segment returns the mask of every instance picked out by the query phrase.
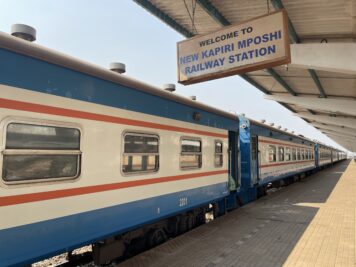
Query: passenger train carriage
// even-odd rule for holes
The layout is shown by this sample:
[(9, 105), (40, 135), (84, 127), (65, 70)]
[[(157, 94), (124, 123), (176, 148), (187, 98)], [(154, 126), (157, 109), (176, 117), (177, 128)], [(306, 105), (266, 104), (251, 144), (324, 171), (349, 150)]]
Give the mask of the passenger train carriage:
[[(317, 157), (323, 158), (326, 147), (321, 145), (317, 154), (314, 149), (319, 145), (304, 138), (289, 134), (173, 94), (105, 69), (87, 63), (6, 34), (0, 32), (0, 108), (1, 160), (2, 176), (0, 180), (0, 266), (23, 265), (88, 244), (93, 244), (96, 263), (102, 263), (123, 255), (143, 238), (152, 246), (159, 243), (167, 236), (174, 236), (204, 222), (205, 214), (212, 208), (216, 216), (223, 215), (227, 211), (254, 200), (271, 183), (318, 168)], [(344, 156), (337, 150), (340, 161)], [(115, 255), (109, 253), (114, 245)]]

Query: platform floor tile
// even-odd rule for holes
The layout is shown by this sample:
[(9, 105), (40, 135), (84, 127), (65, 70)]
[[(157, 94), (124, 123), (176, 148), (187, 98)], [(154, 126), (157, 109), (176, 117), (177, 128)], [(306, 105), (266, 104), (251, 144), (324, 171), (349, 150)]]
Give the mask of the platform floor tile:
[(283, 188), (241, 208), (211, 222), (126, 261), (119, 266), (202, 266), (206, 267), (221, 266), (264, 266), (356, 266), (356, 248), (355, 244), (356, 236), (356, 162), (345, 161), (309, 177), (302, 181)]

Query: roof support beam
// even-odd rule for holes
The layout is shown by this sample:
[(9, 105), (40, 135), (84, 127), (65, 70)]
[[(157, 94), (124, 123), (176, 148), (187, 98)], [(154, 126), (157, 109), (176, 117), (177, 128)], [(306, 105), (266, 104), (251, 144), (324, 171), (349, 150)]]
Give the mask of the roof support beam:
[(132, 0), (142, 7), (147, 10), (155, 16), (157, 17), (181, 34), (188, 38), (192, 37), (195, 35), (194, 34), (178, 23), (167, 14), (165, 13), (150, 2), (151, 1), (145, 0)]
[(270, 68), (266, 70), (268, 71), (267, 72), (288, 92), (292, 95), (295, 96), (297, 96), (297, 93), (286, 83), (276, 71), (271, 68)]
[(311, 122), (311, 124), (320, 129), (331, 130), (339, 133), (344, 134), (352, 135), (356, 137), (356, 133), (355, 129), (344, 127), (337, 126), (331, 125), (325, 125), (321, 123), (315, 122)]
[(211, 4), (209, 0), (197, 0), (197, 3), (213, 18), (220, 24), (223, 26), (227, 26), (231, 24), (218, 10), (216, 7)]
[(319, 129), (324, 133), (331, 134), (337, 136), (338, 136), (342, 138), (346, 138), (350, 140), (351, 141), (356, 142), (356, 136), (354, 135), (345, 134), (337, 132), (331, 130), (323, 129)]
[(344, 73), (354, 75), (356, 74), (356, 43), (310, 43), (308, 44), (291, 44), (291, 66), (301, 68), (309, 69), (311, 68), (319, 70), (323, 70), (333, 72)]
[(339, 126), (343, 126), (355, 129), (356, 131), (356, 119), (351, 117), (346, 117), (336, 116), (334, 117), (326, 115), (313, 115), (306, 112), (301, 112), (294, 114), (297, 116), (307, 119), (311, 121), (315, 121), (321, 123), (325, 123), (331, 125)]
[(326, 98), (327, 97), (323, 87), (321, 84), (321, 83), (315, 71), (316, 70), (310, 69), (308, 69), (308, 71), (313, 80), (317, 87), (320, 93), (320, 97)]
[(295, 96), (285, 95), (276, 94), (274, 95), (265, 95), (264, 98), (267, 99), (285, 103), (297, 105), (308, 109), (325, 111), (328, 112), (337, 113), (335, 114), (341, 113), (349, 115), (356, 116), (356, 101), (354, 100), (337, 99), (323, 98), (318, 98), (302, 96), (294, 97)]
[[(294, 27), (289, 18), (288, 19), (288, 31), (290, 39), (293, 43), (299, 43), (299, 39), (297, 35)], [(283, 9), (284, 7), (281, 1), (282, 0), (272, 0), (271, 2), (274, 8), (277, 10)]]
[(325, 133), (328, 137), (334, 140), (339, 144), (345, 148), (350, 151), (356, 151), (356, 143), (354, 141), (347, 138), (343, 138), (339, 136), (328, 133)]
[[(320, 97), (326, 97), (326, 95), (322, 85), (321, 84), (318, 77), (316, 73), (313, 69), (308, 69), (308, 71), (316, 85), (320, 93)], [(288, 17), (288, 29), (289, 37), (292, 43), (299, 43), (300, 41), (298, 37), (294, 27), (292, 23)], [(272, 4), (276, 10), (279, 10), (284, 8), (283, 4), (282, 4), (281, 0), (272, 0)]]
[(248, 82), (253, 86), (260, 90), (261, 91), (266, 94), (270, 94), (267, 89), (266, 89), (259, 84), (254, 80), (252, 78), (245, 74), (241, 74), (240, 77), (244, 79), (244, 80)]

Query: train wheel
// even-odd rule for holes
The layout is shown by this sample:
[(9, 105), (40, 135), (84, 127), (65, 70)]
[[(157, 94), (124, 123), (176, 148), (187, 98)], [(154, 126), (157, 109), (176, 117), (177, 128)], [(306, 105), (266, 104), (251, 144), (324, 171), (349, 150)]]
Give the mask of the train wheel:
[(160, 228), (158, 229), (154, 229), (150, 231), (147, 235), (147, 246), (150, 247), (154, 247), (165, 242), (167, 240), (167, 236), (164, 230)]
[(190, 213), (187, 217), (186, 221), (187, 225), (187, 231), (188, 231), (194, 228), (195, 226), (195, 218), (194, 214)]

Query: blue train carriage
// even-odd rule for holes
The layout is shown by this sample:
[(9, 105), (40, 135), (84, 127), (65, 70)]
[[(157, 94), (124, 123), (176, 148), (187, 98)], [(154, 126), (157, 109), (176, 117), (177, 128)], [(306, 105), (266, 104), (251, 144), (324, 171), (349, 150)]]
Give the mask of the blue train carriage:
[(316, 143), (304, 137), (292, 134), (256, 121), (250, 120), (242, 116), (239, 117), (240, 131), (241, 178), (241, 197), (245, 202), (249, 202), (255, 199), (259, 196), (264, 195), (267, 187), (273, 185), (287, 184), (292, 182), (315, 170), (316, 166), (316, 161), (314, 148)]
[[(205, 214), (211, 206), (226, 196), (238, 186), (238, 118), (233, 115), (132, 79), (112, 71), (87, 63), (4, 33), (0, 33), (0, 120), (2, 149), (1, 160), (2, 176), (0, 180), (0, 266), (28, 264), (94, 242), (94, 254), (97, 264), (122, 255), (129, 249), (135, 250), (135, 242), (143, 236), (152, 246), (169, 236), (189, 229), (202, 222)], [(115, 255), (109, 253), (114, 245)]]
[(316, 166), (320, 169), (322, 169), (332, 164), (333, 163), (333, 159), (335, 159), (335, 154), (336, 150), (329, 146), (322, 144), (318, 142), (317, 144), (316, 142), (316, 153), (317, 157)]

